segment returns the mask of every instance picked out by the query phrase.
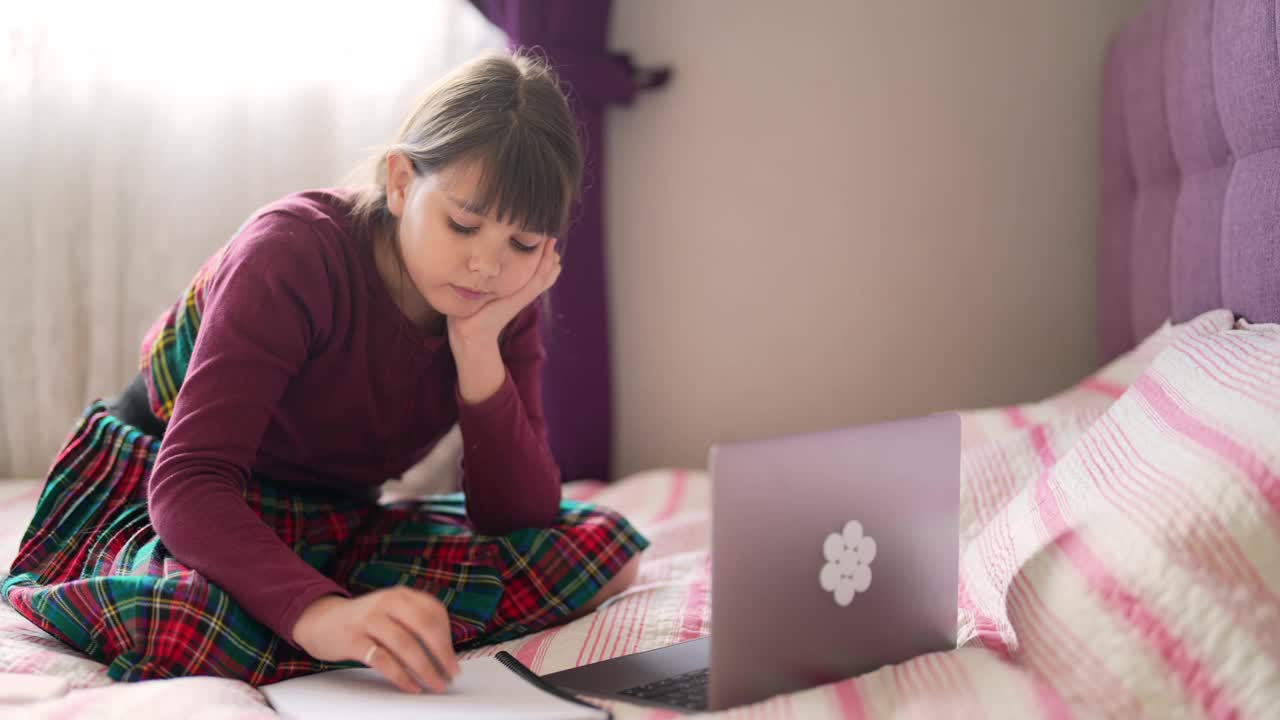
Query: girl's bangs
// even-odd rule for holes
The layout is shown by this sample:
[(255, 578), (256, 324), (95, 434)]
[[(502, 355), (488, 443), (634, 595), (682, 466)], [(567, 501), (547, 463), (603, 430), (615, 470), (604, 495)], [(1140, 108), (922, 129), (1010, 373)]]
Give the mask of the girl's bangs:
[(564, 230), (571, 192), (571, 184), (566, 170), (545, 144), (536, 142), (521, 127), (516, 127), (486, 149), (480, 151), (475, 159), (480, 163), (480, 175), (475, 202), (484, 214), (494, 216), (501, 222), (513, 224), (530, 233), (557, 236)]

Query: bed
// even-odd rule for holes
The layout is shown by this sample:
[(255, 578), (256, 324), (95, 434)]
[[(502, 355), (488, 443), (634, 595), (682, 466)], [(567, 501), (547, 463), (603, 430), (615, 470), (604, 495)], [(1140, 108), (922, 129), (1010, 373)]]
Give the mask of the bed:
[[(1098, 314), (1105, 366), (1053, 397), (1014, 406), (964, 411), (958, 648), (722, 714), (731, 718), (920, 717), (1265, 717), (1280, 709), (1280, 113), (1277, 0), (1154, 0), (1116, 35), (1106, 58), (1101, 125)], [(565, 494), (621, 509), (652, 541), (634, 587), (587, 617), (514, 641), (472, 651), (463, 657), (507, 650), (541, 674), (704, 636), (712, 630), (709, 599), (709, 478), (700, 470), (658, 469), (612, 483), (571, 482)], [(63, 677), (73, 690), (58, 699), (17, 708), (28, 718), (98, 717), (275, 718), (259, 692), (243, 682), (204, 677), (115, 684), (99, 665), (56, 641), (0, 603), (0, 671)], [(8, 567), (42, 484), (37, 479), (0, 482), (0, 566)], [(619, 718), (663, 718), (673, 713), (615, 704)]]

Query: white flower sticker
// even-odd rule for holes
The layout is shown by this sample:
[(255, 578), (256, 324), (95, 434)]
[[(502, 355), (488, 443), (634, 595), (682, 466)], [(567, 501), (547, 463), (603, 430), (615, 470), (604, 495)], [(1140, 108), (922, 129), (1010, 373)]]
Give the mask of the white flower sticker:
[(872, 578), (870, 564), (875, 558), (877, 550), (875, 540), (869, 536), (864, 536), (862, 526), (859, 522), (851, 520), (845, 526), (842, 533), (832, 533), (825, 539), (823, 550), (827, 562), (820, 572), (820, 584), (825, 591), (834, 593), (835, 602), (842, 607), (850, 604), (857, 593), (864, 592), (869, 588)]

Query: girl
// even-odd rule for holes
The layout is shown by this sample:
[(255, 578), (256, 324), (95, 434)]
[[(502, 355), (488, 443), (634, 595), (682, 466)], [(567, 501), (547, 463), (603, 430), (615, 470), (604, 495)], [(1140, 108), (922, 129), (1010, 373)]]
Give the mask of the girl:
[[(367, 181), (352, 188), (298, 192), (262, 208), (211, 258), (143, 340), (140, 373), (120, 396), (90, 404), (53, 467), (2, 594), (20, 613), (64, 641), (103, 662), (118, 681), (208, 673), (262, 684), (358, 662), (376, 669), (405, 691), (442, 691), (458, 669), (454, 648), (503, 641), (584, 614), (631, 583), (646, 540), (615, 512), (560, 498), (559, 471), (549, 451), (539, 397), (541, 298), (561, 272), (558, 242), (582, 176), (581, 152), (569, 107), (548, 67), (518, 53), (484, 58), (460, 67), (431, 88), (403, 124), (396, 142), (372, 157)], [(463, 493), (380, 505), (379, 484), (414, 465), (456, 421), (463, 431)]]

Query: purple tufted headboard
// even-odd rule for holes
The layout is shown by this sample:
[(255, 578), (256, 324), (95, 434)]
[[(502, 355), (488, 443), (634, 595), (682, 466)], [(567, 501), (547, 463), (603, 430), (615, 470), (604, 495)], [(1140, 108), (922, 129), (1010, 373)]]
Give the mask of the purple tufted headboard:
[(1176, 323), (1222, 306), (1253, 322), (1280, 322), (1280, 37), (1277, 33), (1277, 0), (1152, 0), (1113, 37), (1105, 63), (1100, 135), (1100, 194), (1098, 252), (1098, 314), (1100, 347), (1104, 361), (1122, 353), (1170, 318)]

